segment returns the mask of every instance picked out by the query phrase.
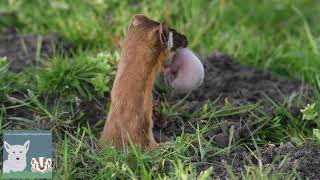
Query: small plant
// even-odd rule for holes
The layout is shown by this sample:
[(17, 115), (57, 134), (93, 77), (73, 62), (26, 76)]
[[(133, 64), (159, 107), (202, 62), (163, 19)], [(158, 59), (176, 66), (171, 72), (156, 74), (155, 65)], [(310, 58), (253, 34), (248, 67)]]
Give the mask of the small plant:
[(315, 105), (316, 105), (314, 102), (313, 104), (309, 105), (311, 104), (307, 104), (307, 106), (303, 109), (299, 111), (301, 111), (303, 115), (302, 119), (305, 120), (314, 120), (318, 118), (319, 117), (319, 113), (315, 110)]
[(320, 130), (318, 129), (313, 129), (313, 133), (315, 137), (316, 137), (319, 142), (320, 140)]
[(316, 110), (315, 108), (316, 104), (314, 103), (312, 104), (307, 104), (307, 106), (303, 109), (301, 111), (303, 115), (302, 119), (304, 120), (315, 121), (313, 122), (317, 123), (318, 128), (313, 129), (313, 135), (318, 139), (316, 140), (320, 141), (320, 119), (319, 114)]
[(97, 66), (101, 68), (102, 71), (105, 71), (105, 73), (101, 73), (96, 75), (92, 80), (91, 82), (95, 89), (98, 94), (102, 96), (104, 92), (110, 91), (111, 84), (110, 84), (112, 80), (116, 73), (115, 68), (116, 63), (117, 63), (120, 58), (119, 53), (117, 52), (113, 53), (101, 52), (102, 53), (98, 53), (96, 57), (92, 57), (88, 59), (93, 62), (97, 62)]
[(97, 54), (96, 56), (91, 56), (83, 55), (70, 60), (66, 60), (58, 58), (54, 59), (48, 64), (46, 68), (36, 75), (36, 78), (38, 89), (41, 93), (61, 93), (61, 94), (78, 92), (82, 96), (91, 99), (92, 95), (91, 93), (93, 89), (99, 96), (103, 96), (104, 93), (110, 90), (111, 82), (112, 78), (115, 73), (115, 65), (119, 58), (119, 54), (117, 53), (102, 52)]

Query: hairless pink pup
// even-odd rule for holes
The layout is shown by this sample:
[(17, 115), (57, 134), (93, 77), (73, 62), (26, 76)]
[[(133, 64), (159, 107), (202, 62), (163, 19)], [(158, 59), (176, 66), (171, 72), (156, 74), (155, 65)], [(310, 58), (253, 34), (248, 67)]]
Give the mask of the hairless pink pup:
[(187, 48), (181, 48), (176, 51), (169, 63), (165, 68), (164, 73), (166, 82), (173, 88), (175, 92), (182, 93), (188, 93), (194, 90), (200, 86), (203, 82), (204, 78), (204, 69), (202, 64), (198, 57), (189, 49)]

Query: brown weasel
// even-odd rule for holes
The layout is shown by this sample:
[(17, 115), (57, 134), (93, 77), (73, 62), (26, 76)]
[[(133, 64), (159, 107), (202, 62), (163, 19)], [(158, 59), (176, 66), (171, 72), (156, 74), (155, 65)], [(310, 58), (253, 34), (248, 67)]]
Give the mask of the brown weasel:
[(114, 144), (119, 150), (125, 145), (133, 145), (145, 149), (152, 149), (158, 146), (157, 142), (154, 139), (152, 129), (153, 124), (152, 117), (152, 91), (155, 78), (168, 59), (171, 52), (178, 48), (187, 46), (187, 41), (186, 37), (178, 33), (173, 29), (169, 28), (165, 23), (159, 23), (150, 19), (143, 15), (135, 15), (132, 19), (129, 28), (122, 45), (120, 61), (111, 94), (111, 105), (107, 120), (101, 135), (100, 140), (101, 144)]

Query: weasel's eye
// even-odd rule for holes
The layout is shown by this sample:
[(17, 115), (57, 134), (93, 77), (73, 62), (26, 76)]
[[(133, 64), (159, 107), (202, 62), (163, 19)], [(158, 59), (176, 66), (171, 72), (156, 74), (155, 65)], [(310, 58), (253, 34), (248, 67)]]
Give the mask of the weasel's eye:
[(22, 151), (19, 152), (22, 153)]
[(14, 150), (13, 153), (15, 153)]

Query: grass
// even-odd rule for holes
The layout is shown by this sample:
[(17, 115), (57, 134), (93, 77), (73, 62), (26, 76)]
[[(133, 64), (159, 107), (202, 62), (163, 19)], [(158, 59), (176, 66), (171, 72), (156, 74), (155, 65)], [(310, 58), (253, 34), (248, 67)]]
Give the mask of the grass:
[[(302, 97), (289, 97), (285, 103), (279, 104), (270, 100), (277, 111), (276, 116), (271, 116), (259, 110), (259, 103), (237, 107), (227, 105), (222, 108), (217, 108), (214, 101), (210, 101), (194, 114), (185, 111), (178, 105), (173, 106), (168, 103), (163, 103), (158, 110), (169, 118), (176, 121), (196, 119), (204, 123), (193, 124), (195, 134), (183, 133), (153, 152), (144, 152), (130, 147), (123, 152), (118, 152), (112, 147), (106, 148), (102, 153), (96, 151), (95, 142), (104, 123), (104, 119), (93, 125), (88, 122), (88, 116), (77, 107), (80, 101), (96, 101), (100, 98), (108, 98), (119, 57), (119, 47), (132, 15), (138, 13), (143, 13), (158, 20), (165, 19), (175, 28), (187, 35), (192, 49), (204, 57), (215, 51), (223, 52), (233, 55), (242, 64), (253, 66), (263, 70), (268, 70), (285, 79), (298, 79), (317, 88), (313, 102), (319, 102), (320, 76), (320, 26), (318, 25), (320, 4), (313, 1), (303, 0), (251, 0), (247, 1), (217, 0), (210, 1), (204, 0), (153, 1), (115, 0), (50, 0), (6, 0), (0, 1), (0, 31), (11, 25), (17, 27), (20, 34), (57, 32), (74, 45), (72, 57), (65, 57), (58, 53), (40, 67), (29, 68), (19, 73), (10, 72), (6, 68), (8, 61), (3, 56), (0, 60), (0, 113), (1, 131), (8, 128), (24, 128), (41, 129), (40, 125), (34, 123), (33, 117), (13, 117), (6, 119), (6, 115), (13, 109), (19, 107), (30, 114), (36, 114), (39, 121), (48, 122), (54, 133), (55, 179), (89, 178), (99, 179), (209, 179), (209, 175), (214, 175), (211, 168), (197, 174), (197, 166), (208, 163), (215, 155), (227, 155), (244, 143), (230, 139), (228, 148), (220, 148), (212, 141), (203, 138), (203, 134), (212, 128), (221, 126), (224, 117), (250, 111), (252, 125), (257, 126), (258, 131), (252, 132), (252, 140), (246, 140), (247, 145), (256, 143), (260, 148), (269, 143), (281, 143), (290, 142), (297, 145), (314, 138), (310, 125), (313, 121), (303, 121), (301, 116), (293, 116), (289, 110), (293, 100), (299, 101)], [(298, 177), (297, 173), (281, 174), (273, 172), (270, 167), (251, 165), (242, 174), (243, 179), (276, 179), (280, 177)], [(230, 179), (234, 178), (232, 167), (227, 165)], [(15, 16), (1, 16), (14, 12)], [(226, 133), (232, 136), (232, 131)]]

